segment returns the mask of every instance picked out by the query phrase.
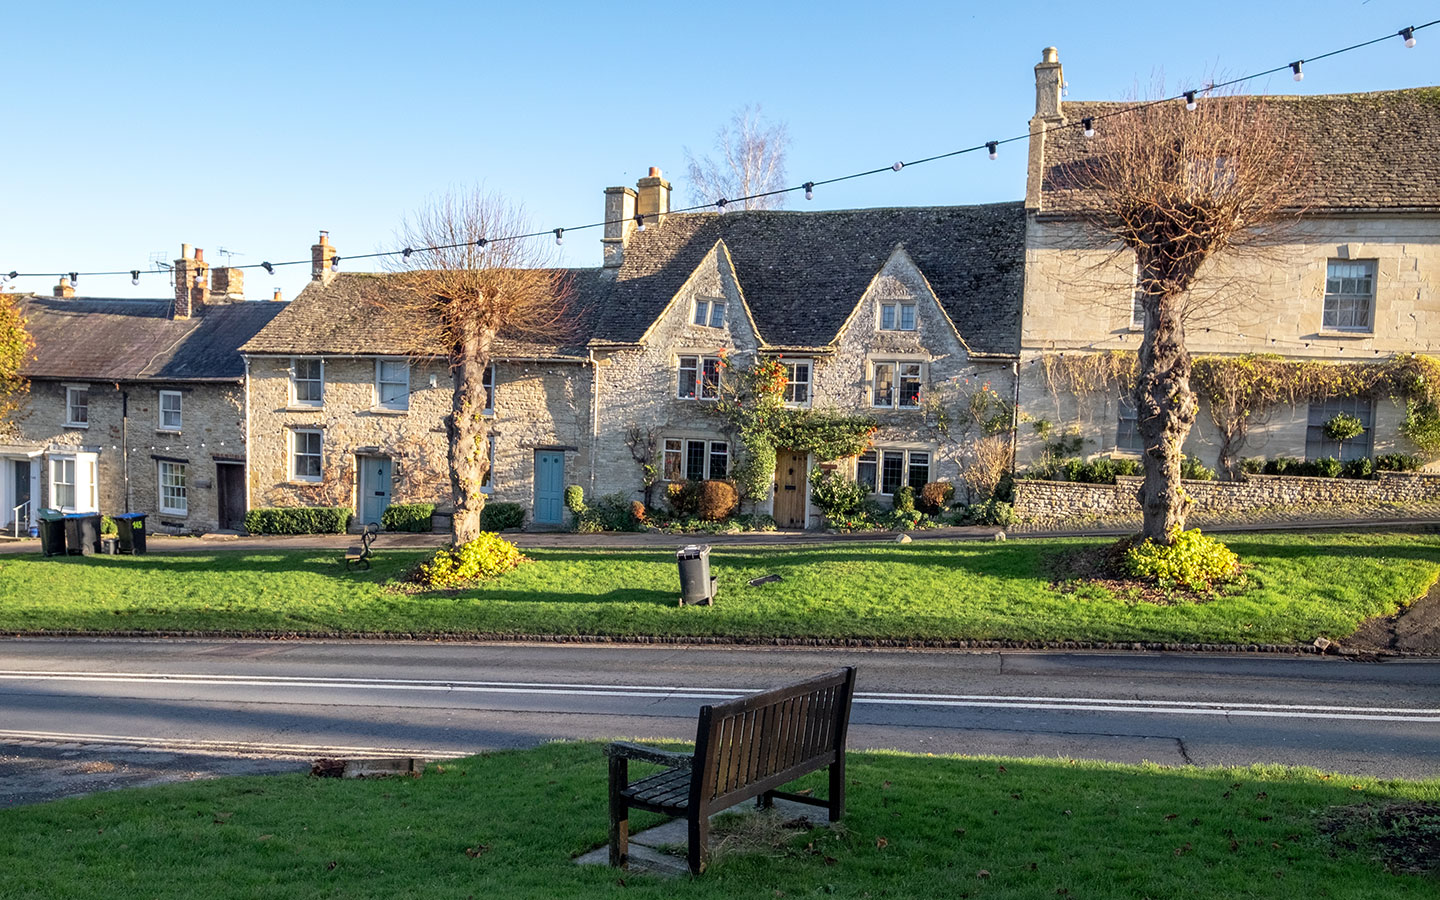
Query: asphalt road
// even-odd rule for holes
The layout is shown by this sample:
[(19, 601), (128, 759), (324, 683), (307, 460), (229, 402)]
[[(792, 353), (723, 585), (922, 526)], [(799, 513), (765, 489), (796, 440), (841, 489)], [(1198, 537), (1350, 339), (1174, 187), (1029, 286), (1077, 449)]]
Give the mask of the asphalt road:
[(140, 773), (164, 773), (166, 761), (199, 775), (223, 759), (301, 760), (324, 756), (420, 755), (439, 759), (488, 749), (526, 747), (554, 738), (693, 738), (698, 706), (844, 664), (860, 666), (850, 746), (941, 753), (1032, 755), (1204, 765), (1276, 762), (1380, 776), (1440, 776), (1440, 663), (1415, 659), (1368, 663), (1329, 658), (1274, 656), (723, 648), (667, 646), (154, 640), (10, 639), (0, 642), (0, 805), (38, 796), (31, 781), (60, 761), (76, 770), (130, 760)]

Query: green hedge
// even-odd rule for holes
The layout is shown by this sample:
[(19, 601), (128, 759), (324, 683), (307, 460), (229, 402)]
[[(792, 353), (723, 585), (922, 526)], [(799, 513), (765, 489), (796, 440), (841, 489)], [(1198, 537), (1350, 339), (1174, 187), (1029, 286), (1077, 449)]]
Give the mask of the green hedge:
[(410, 503), (408, 504), (392, 504), (383, 511), (381, 518), (381, 525), (386, 531), (397, 532), (428, 532), (432, 531), (431, 518), (434, 511), (434, 503)]
[(248, 533), (277, 535), (298, 534), (344, 533), (352, 517), (352, 511), (346, 507), (287, 507), (283, 508), (259, 508), (250, 510), (245, 517), (244, 524)]
[(525, 524), (525, 508), (517, 503), (486, 503), (484, 509), (480, 510), (480, 531), (503, 531), (508, 528), (518, 528)]

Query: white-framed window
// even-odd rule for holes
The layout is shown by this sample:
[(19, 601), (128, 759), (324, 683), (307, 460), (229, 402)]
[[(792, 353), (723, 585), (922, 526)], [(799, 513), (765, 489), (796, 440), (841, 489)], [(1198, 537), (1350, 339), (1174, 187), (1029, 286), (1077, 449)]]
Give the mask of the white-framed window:
[(711, 400), (718, 399), (721, 373), (721, 359), (717, 356), (681, 355), (679, 359), (677, 397), (681, 399), (692, 399)]
[(695, 309), (692, 321), (695, 325), (713, 328), (722, 328), (725, 323), (725, 316), (727, 303), (725, 298), (696, 298), (695, 303)]
[(1328, 260), (1323, 312), (1322, 328), (1330, 330), (1366, 332), (1373, 331), (1373, 311), (1375, 296), (1376, 260), (1332, 260)]
[[(1373, 433), (1374, 407), (1373, 399), (1368, 397), (1345, 397), (1310, 403), (1308, 411), (1306, 438), (1306, 459), (1311, 460), (1332, 457), (1342, 461), (1370, 457), (1373, 453), (1374, 437)], [(1363, 427), (1361, 434), (1344, 442), (1336, 442), (1325, 435), (1325, 425), (1340, 413), (1360, 419)]]
[(664, 480), (674, 482), (690, 480), (724, 479), (728, 476), (730, 465), (730, 446), (724, 441), (703, 439), (665, 438), (663, 446), (662, 472)]
[(918, 493), (930, 479), (932, 453), (926, 450), (873, 448), (857, 456), (856, 469), (856, 480), (867, 487), (872, 494), (893, 495), (898, 488), (907, 484)]
[(323, 406), (324, 386), (324, 362), (322, 358), (293, 358), (291, 365), (291, 400), (294, 405), (303, 406)]
[(71, 427), (88, 427), (88, 386), (67, 386), (65, 390), (66, 394), (66, 414), (65, 425)]
[(1141, 453), (1145, 450), (1144, 440), (1138, 429), (1138, 415), (1133, 399), (1126, 397), (1121, 397), (1118, 402), (1118, 409), (1116, 443), (1116, 451)]
[(1140, 284), (1138, 261), (1132, 268), (1132, 298), (1129, 328), (1133, 330), (1143, 330), (1145, 326), (1144, 293)]
[(184, 515), (188, 513), (186, 464), (163, 460), (158, 462), (159, 507), (162, 514)]
[(924, 364), (920, 362), (896, 361), (877, 361), (872, 364), (872, 406), (879, 408), (916, 409), (921, 406), (921, 389), (924, 373)]
[(879, 303), (880, 320), (879, 325), (880, 330), (891, 331), (914, 331), (917, 327), (917, 303), (906, 301), (894, 301)]
[(376, 387), (377, 405), (382, 408), (396, 410), (409, 409), (409, 387), (410, 363), (409, 359), (379, 359), (376, 363)]
[(49, 507), (65, 512), (90, 512), (98, 510), (98, 455), (92, 452), (79, 452), (72, 454), (49, 456)]
[(481, 493), (488, 495), (493, 494), (495, 481), (494, 475), (496, 455), (495, 435), (491, 434), (487, 436), (488, 458), (488, 467), (482, 480), (480, 489)]
[(494, 415), (495, 409), (495, 392), (496, 366), (492, 363), (482, 375), (482, 382), (484, 390), (484, 407), (483, 414)]
[(298, 481), (322, 481), (323, 431), (316, 429), (293, 429), (291, 433), (291, 479)]
[(182, 430), (182, 394), (178, 391), (160, 390), (158, 394), (159, 417), (158, 430), (178, 432)]
[(812, 364), (809, 360), (793, 361), (783, 361), (787, 377), (786, 385), (784, 391), (784, 402), (789, 405), (800, 406), (806, 406), (810, 405)]

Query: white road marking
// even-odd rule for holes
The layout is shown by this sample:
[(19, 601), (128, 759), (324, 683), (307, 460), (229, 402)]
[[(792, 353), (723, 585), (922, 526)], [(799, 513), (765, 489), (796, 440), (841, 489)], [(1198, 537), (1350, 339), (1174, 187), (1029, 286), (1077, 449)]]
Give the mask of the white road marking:
[[(743, 689), (640, 685), (609, 685), (580, 683), (515, 682), (290, 676), (249, 676), (197, 673), (183, 674), (0, 670), (0, 681), (68, 681), (86, 683), (142, 683), (201, 686), (473, 693), (729, 700), (751, 692)], [(855, 704), (875, 705), (1103, 712), (1421, 722), (1440, 722), (1440, 709), (1277, 704), (1218, 701), (1186, 701), (1064, 697), (868, 692), (855, 692)]]

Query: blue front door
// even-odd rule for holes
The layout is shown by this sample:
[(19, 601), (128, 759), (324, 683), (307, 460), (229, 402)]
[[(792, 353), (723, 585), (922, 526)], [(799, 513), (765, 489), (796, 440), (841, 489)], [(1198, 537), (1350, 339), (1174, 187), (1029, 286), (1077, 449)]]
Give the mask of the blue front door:
[(358, 489), (360, 493), (359, 513), (362, 525), (379, 524), (384, 511), (390, 504), (391, 482), (391, 460), (387, 457), (358, 457), (357, 464), (360, 474)]
[(557, 525), (563, 523), (564, 465), (564, 453), (560, 451), (540, 451), (536, 453), (535, 478), (535, 502), (533, 519), (536, 523)]

